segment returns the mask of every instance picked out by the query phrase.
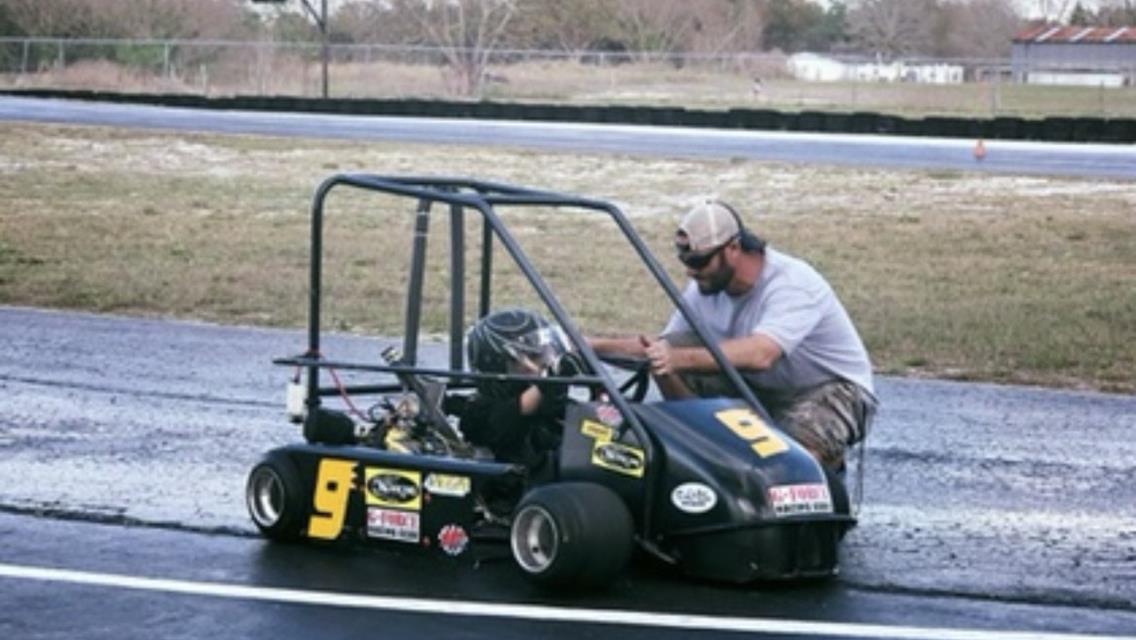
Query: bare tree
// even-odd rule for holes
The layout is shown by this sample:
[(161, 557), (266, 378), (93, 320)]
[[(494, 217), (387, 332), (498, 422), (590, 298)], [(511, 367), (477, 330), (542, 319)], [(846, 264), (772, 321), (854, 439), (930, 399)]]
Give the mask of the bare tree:
[(3, 7), (8, 19), (25, 34), (31, 36), (58, 37), (76, 37), (98, 35), (95, 31), (96, 16), (90, 0), (56, 0), (48, 3), (43, 0), (2, 0)]
[(935, 39), (938, 14), (936, 0), (860, 0), (851, 5), (848, 15), (849, 31), (854, 41), (867, 52), (886, 58), (923, 53)]
[(618, 36), (631, 51), (670, 52), (681, 50), (689, 40), (697, 24), (697, 14), (696, 3), (685, 0), (625, 0), (618, 4), (614, 16)]
[(524, 0), (517, 3), (517, 12), (507, 35), (516, 46), (569, 51), (578, 51), (595, 48), (601, 44), (616, 39), (613, 18), (617, 4), (611, 0)]
[(1023, 18), (1017, 11), (1012, 0), (960, 0), (943, 6), (948, 26), (945, 48), (941, 53), (946, 56), (987, 59), (1002, 58), (1009, 54), (1013, 36), (1023, 24)]
[(395, 11), (402, 11), (413, 18), (426, 42), (440, 48), (450, 74), (451, 90), (462, 95), (476, 97), (481, 95), (490, 54), (500, 39), (516, 8), (516, 0), (399, 0), (393, 4)]
[(1100, 0), (1096, 16), (1096, 22), (1102, 26), (1131, 26), (1136, 25), (1136, 0)]
[(115, 25), (119, 36), (135, 38), (174, 38), (187, 39), (238, 36), (243, 24), (244, 9), (239, 2), (232, 0), (117, 0), (113, 2), (100, 2), (93, 0), (99, 4), (98, 13), (103, 22)]
[(757, 51), (762, 48), (765, 25), (765, 0), (694, 0), (689, 4), (696, 14), (695, 27), (687, 44), (687, 49), (694, 52), (714, 54), (741, 51)]
[(353, 0), (340, 6), (330, 18), (332, 31), (352, 42), (391, 44), (406, 44), (419, 43), (424, 40), (418, 22), (402, 11), (395, 11), (396, 7), (382, 0)]
[(1053, 22), (1059, 22), (1065, 20), (1071, 12), (1076, 0), (1037, 0), (1034, 4), (1043, 19)]

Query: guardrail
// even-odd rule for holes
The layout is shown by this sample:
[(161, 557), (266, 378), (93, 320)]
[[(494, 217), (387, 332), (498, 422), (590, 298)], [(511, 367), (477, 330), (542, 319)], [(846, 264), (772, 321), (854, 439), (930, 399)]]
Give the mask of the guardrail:
[(947, 137), (955, 138), (1127, 144), (1136, 142), (1136, 118), (1053, 117), (1030, 119), (1018, 117), (971, 118), (932, 116), (912, 118), (868, 112), (786, 111), (737, 108), (721, 110), (641, 106), (611, 106), (401, 99), (333, 99), (253, 96), (213, 97), (185, 94), (124, 93), (78, 90), (36, 89), (18, 90), (0, 90), (0, 94), (37, 97), (213, 109), (274, 111), (417, 117), (492, 119), (724, 128), (753, 130)]

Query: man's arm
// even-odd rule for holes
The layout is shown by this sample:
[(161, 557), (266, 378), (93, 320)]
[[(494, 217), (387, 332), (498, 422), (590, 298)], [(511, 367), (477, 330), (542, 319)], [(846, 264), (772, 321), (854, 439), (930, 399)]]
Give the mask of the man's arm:
[[(665, 339), (651, 342), (645, 349), (646, 355), (651, 361), (652, 373), (657, 376), (664, 376), (685, 372), (712, 373), (720, 370), (710, 352), (705, 347), (671, 347)], [(743, 337), (726, 340), (719, 344), (724, 356), (738, 369), (744, 371), (758, 371), (770, 368), (782, 354), (780, 346), (768, 336), (759, 333)]]
[(590, 345), (597, 354), (615, 356), (646, 357), (646, 352), (642, 340), (638, 335), (631, 337), (591, 337), (587, 338)]

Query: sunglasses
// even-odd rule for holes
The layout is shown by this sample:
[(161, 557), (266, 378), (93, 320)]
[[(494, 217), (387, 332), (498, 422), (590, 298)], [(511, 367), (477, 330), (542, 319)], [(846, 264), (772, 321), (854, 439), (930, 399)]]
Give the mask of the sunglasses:
[(708, 252), (699, 254), (690, 252), (688, 245), (675, 244), (678, 255), (678, 259), (687, 267), (694, 270), (701, 270), (707, 266), (713, 259), (720, 252), (733, 240), (731, 239)]

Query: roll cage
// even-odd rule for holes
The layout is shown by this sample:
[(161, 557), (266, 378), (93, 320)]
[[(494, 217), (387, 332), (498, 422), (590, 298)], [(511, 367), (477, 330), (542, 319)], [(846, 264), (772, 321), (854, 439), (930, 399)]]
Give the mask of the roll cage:
[[(401, 380), (420, 375), (449, 379), (451, 386), (469, 385), (484, 379), (584, 385), (602, 389), (624, 418), (621, 429), (631, 429), (645, 452), (643, 541), (650, 543), (649, 531), (658, 475), (655, 442), (603, 363), (582, 334), (497, 213), (497, 207), (525, 207), (574, 208), (606, 213), (615, 223), (660, 286), (705, 345), (742, 400), (762, 418), (772, 423), (767, 412), (722, 352), (701, 320), (692, 312), (669, 277), (618, 207), (608, 202), (490, 182), (460, 178), (387, 176), (367, 174), (338, 174), (323, 181), (315, 192), (311, 211), (308, 346), (304, 355), (274, 359), (275, 364), (302, 367), (307, 371), (305, 433), (317, 419), (322, 397), (340, 394), (376, 394), (404, 390), (405, 383), (322, 386), (320, 373), (324, 368), (393, 374)], [(569, 378), (481, 373), (464, 370), (463, 338), (464, 334), (465, 286), (451, 286), (449, 325), (449, 369), (418, 366), (417, 358), (430, 214), (435, 203), (450, 206), (450, 282), (465, 283), (465, 211), (474, 211), (482, 218), (478, 318), (489, 314), (491, 305), (493, 241), (497, 238), (578, 350), (590, 372)], [(341, 186), (411, 199), (416, 202), (409, 284), (401, 360), (384, 364), (328, 360), (321, 356), (321, 294), (325, 200), (331, 191)]]

